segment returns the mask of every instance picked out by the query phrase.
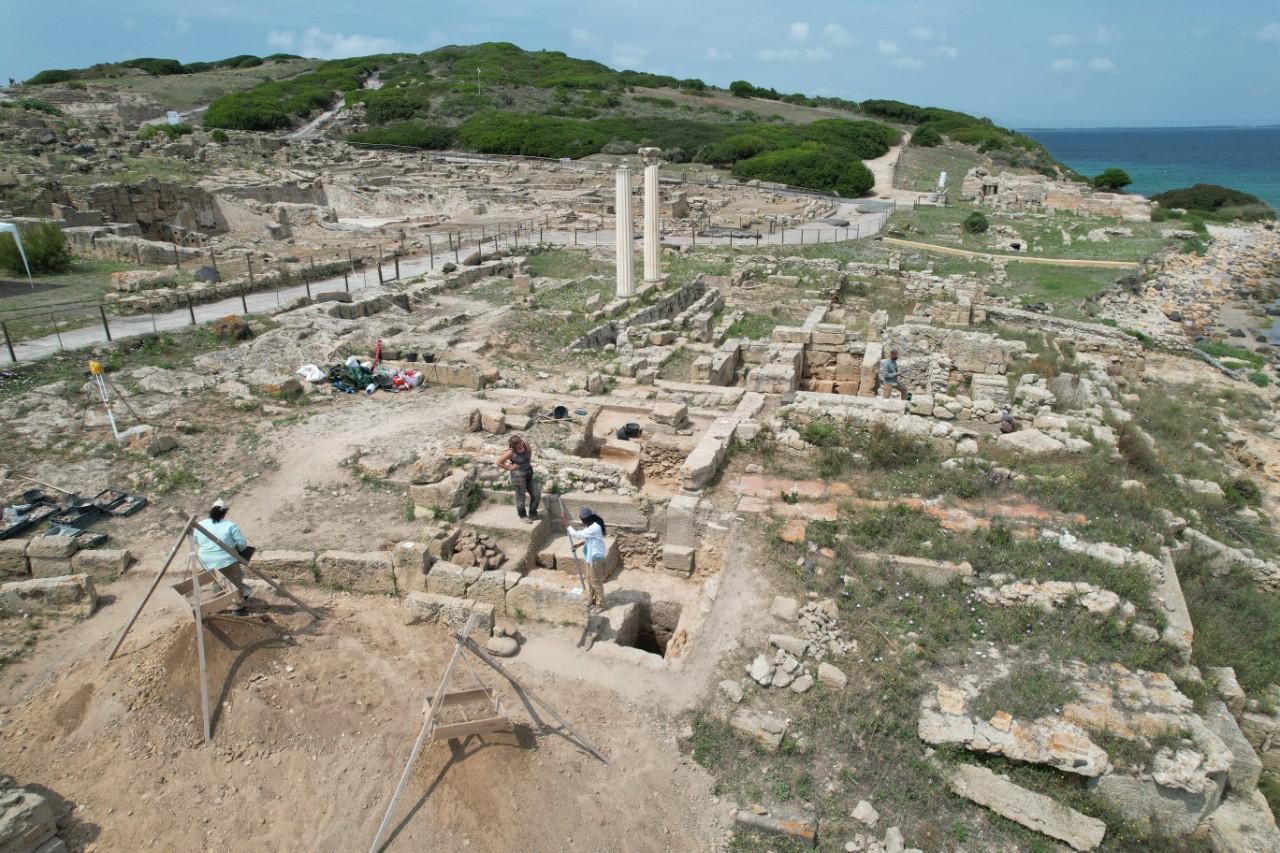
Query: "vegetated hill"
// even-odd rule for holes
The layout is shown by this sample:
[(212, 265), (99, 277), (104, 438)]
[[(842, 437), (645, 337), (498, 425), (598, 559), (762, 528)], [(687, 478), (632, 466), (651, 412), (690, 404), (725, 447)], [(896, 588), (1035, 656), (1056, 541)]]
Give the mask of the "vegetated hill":
[(1256, 196), (1222, 186), (1209, 184), (1196, 184), (1191, 187), (1170, 190), (1151, 196), (1161, 207), (1161, 218), (1179, 218), (1178, 210), (1185, 210), (1189, 214), (1217, 221), (1273, 219), (1277, 212)]

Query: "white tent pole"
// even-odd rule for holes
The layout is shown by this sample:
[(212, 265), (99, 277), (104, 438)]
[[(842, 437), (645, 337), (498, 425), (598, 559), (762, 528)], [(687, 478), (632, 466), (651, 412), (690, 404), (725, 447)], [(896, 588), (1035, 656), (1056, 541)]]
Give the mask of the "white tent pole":
[(25, 267), (31, 289), (34, 289), (34, 284), (29, 265), (17, 226), (11, 223), (6, 223), (0, 222), (0, 233), (8, 232), (13, 234), (14, 239)]

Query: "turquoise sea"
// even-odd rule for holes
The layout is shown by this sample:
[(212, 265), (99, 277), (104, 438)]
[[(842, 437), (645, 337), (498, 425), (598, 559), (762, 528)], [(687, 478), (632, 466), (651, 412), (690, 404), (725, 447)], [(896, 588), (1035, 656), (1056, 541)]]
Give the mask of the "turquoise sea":
[(1127, 191), (1147, 195), (1200, 183), (1215, 184), (1250, 193), (1280, 211), (1280, 126), (1259, 127), (1047, 129), (1021, 129), (1022, 133), (1043, 144), (1053, 157), (1083, 175), (1092, 176), (1112, 167), (1122, 168), (1133, 180)]

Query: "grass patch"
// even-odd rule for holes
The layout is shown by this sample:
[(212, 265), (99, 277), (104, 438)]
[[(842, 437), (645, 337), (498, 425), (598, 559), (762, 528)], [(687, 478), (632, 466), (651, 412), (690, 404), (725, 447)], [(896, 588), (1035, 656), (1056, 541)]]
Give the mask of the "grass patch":
[(727, 338), (746, 338), (752, 340), (766, 339), (770, 337), (774, 328), (780, 324), (781, 320), (775, 316), (748, 312), (740, 319), (731, 324), (727, 331)]
[(1234, 668), (1241, 687), (1252, 696), (1263, 698), (1268, 684), (1280, 684), (1280, 657), (1275, 652), (1280, 646), (1280, 596), (1260, 588), (1243, 570), (1236, 569), (1216, 576), (1205, 554), (1193, 551), (1177, 568), (1191, 618), (1197, 630), (1192, 661), (1198, 666), (1229, 666)]
[(972, 712), (975, 717), (987, 719), (1002, 711), (1018, 719), (1034, 719), (1059, 713), (1064, 706), (1077, 697), (1076, 687), (1056, 666), (1048, 665), (1041, 661), (1019, 663), (1010, 674), (986, 688), (973, 704)]
[(1197, 344), (1197, 348), (1218, 359), (1229, 359), (1245, 363), (1256, 369), (1262, 368), (1266, 362), (1265, 357), (1244, 347), (1238, 346), (1225, 341), (1214, 341)]

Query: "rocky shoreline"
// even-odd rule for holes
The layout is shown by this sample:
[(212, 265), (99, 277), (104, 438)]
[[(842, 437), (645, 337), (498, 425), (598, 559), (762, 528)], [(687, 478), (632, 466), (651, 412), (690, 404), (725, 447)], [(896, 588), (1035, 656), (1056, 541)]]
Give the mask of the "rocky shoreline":
[(1204, 256), (1187, 253), (1164, 254), (1145, 267), (1140, 280), (1119, 288), (1099, 300), (1102, 318), (1114, 320), (1121, 328), (1138, 330), (1164, 343), (1183, 344), (1202, 336), (1211, 339), (1224, 337), (1263, 354), (1280, 359), (1280, 347), (1263, 333), (1270, 325), (1268, 311), (1280, 296), (1280, 234), (1273, 226), (1257, 225), (1209, 228), (1213, 239)]

